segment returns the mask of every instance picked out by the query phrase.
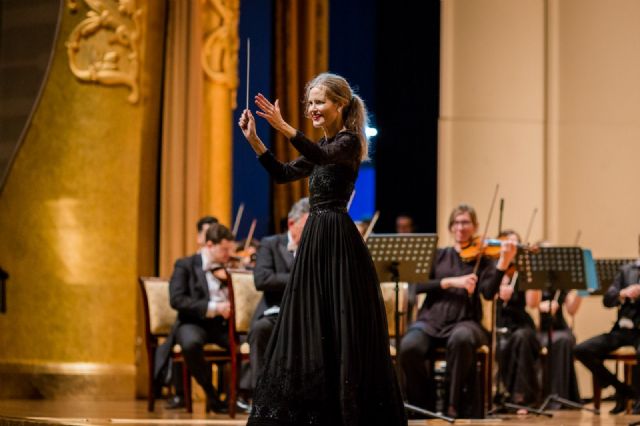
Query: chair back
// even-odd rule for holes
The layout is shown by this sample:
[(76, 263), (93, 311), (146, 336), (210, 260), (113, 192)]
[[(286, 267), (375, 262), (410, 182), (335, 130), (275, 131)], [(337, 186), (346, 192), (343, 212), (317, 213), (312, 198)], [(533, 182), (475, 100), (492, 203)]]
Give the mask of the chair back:
[(235, 315), (235, 328), (237, 333), (244, 334), (248, 333), (255, 310), (262, 296), (262, 292), (258, 291), (255, 287), (253, 274), (251, 271), (237, 270), (229, 270), (233, 284), (235, 307), (234, 311)]
[(176, 320), (177, 312), (170, 306), (169, 295), (169, 280), (165, 278), (153, 277), (140, 277), (139, 282), (142, 296), (145, 318), (145, 326), (147, 334), (153, 336), (167, 336)]
[[(395, 282), (385, 282), (380, 283), (387, 319), (389, 336), (393, 338), (396, 332), (395, 325), (395, 302), (396, 298), (395, 287)], [(399, 285), (399, 308), (401, 312), (406, 312), (408, 297), (408, 283), (402, 281)], [(399, 329), (402, 336), (404, 333), (406, 324), (404, 320), (406, 314), (401, 317), (400, 327)]]

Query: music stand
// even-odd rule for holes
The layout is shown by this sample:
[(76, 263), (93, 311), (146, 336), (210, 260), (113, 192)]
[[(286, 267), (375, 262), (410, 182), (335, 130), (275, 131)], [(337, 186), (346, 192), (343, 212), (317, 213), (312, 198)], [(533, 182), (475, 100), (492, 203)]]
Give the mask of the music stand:
[[(394, 314), (395, 322), (396, 348), (399, 353), (401, 340), (400, 329), (400, 318), (402, 314), (399, 307), (399, 281), (412, 283), (425, 282), (429, 279), (436, 250), (437, 234), (371, 234), (367, 240), (367, 244), (380, 282), (395, 282), (395, 310)], [(453, 418), (442, 415), (405, 403), (405, 408), (409, 410), (429, 417), (441, 419), (451, 423), (455, 422)]]
[(9, 277), (9, 274), (1, 268), (0, 269), (0, 313), (6, 313), (6, 281)]
[(621, 267), (627, 264), (632, 263), (637, 260), (634, 258), (612, 258), (608, 259), (596, 259), (595, 263), (599, 285), (599, 288), (595, 291), (591, 292), (591, 294), (600, 295), (604, 295), (607, 291), (616, 276), (619, 272)]
[[(537, 252), (526, 250), (519, 252), (516, 257), (516, 263), (518, 270), (524, 279), (521, 285), (521, 290), (546, 290), (551, 293), (561, 290), (567, 291), (572, 290), (587, 290), (587, 274), (585, 270), (585, 265), (583, 249), (579, 247), (541, 247)], [(584, 409), (599, 414), (599, 411), (586, 407), (582, 404), (562, 398), (554, 394), (549, 393), (539, 410), (543, 411), (551, 400), (570, 407)], [(548, 342), (547, 348), (548, 352), (547, 356), (549, 361), (551, 360), (552, 346), (552, 330), (553, 316), (550, 323)], [(542, 385), (549, 390), (548, 382)], [(550, 379), (550, 373), (546, 377)]]

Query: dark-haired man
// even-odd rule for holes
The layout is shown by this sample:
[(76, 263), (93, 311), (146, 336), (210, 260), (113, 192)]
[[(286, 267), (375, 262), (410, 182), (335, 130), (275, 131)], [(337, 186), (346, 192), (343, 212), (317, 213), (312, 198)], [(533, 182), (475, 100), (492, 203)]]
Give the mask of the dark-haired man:
[(227, 320), (230, 314), (230, 306), (226, 284), (228, 279), (224, 267), (234, 250), (234, 238), (229, 229), (218, 223), (211, 223), (206, 231), (204, 247), (197, 253), (176, 261), (170, 283), (170, 304), (179, 314), (168, 340), (180, 344), (188, 369), (207, 395), (207, 411), (224, 412), (227, 406), (218, 399), (218, 393), (213, 386), (211, 369), (205, 360), (203, 349), (205, 343), (215, 343), (223, 347), (228, 347), (228, 327)]

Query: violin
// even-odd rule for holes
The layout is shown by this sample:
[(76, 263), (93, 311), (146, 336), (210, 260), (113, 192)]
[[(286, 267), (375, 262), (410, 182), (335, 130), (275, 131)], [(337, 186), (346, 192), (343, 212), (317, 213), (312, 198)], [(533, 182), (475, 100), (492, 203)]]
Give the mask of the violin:
[[(481, 256), (493, 259), (497, 259), (500, 257), (501, 243), (507, 238), (493, 239), (484, 239), (484, 245), (480, 244), (481, 237), (475, 237), (465, 246), (464, 246), (459, 254), (463, 261), (468, 262), (476, 261), (479, 255)], [(519, 243), (515, 246), (520, 250), (526, 250), (535, 251), (537, 247)]]

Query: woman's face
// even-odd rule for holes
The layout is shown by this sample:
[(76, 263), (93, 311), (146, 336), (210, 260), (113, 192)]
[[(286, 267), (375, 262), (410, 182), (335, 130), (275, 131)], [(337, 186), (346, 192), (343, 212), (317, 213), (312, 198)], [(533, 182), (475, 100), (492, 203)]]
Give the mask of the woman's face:
[(469, 242), (476, 232), (476, 227), (473, 223), (470, 215), (468, 212), (464, 212), (455, 216), (455, 217), (450, 230), (452, 233), (456, 242), (461, 244)]
[(307, 114), (312, 121), (314, 127), (317, 128), (329, 129), (337, 125), (342, 128), (341, 105), (335, 103), (325, 96), (325, 88), (322, 86), (318, 86), (313, 88), (309, 91), (307, 107)]

